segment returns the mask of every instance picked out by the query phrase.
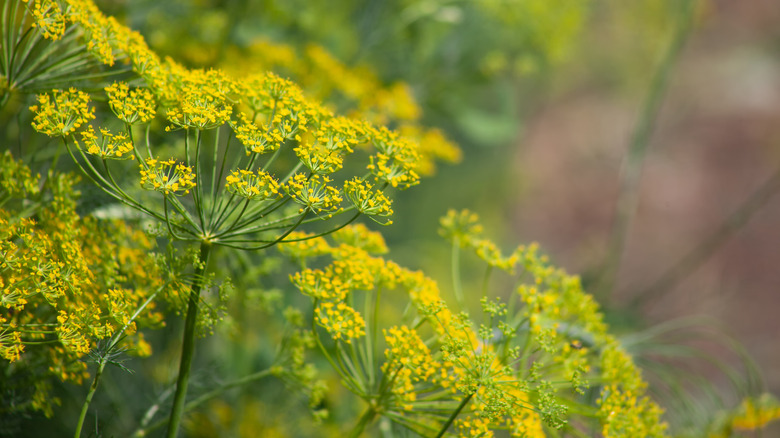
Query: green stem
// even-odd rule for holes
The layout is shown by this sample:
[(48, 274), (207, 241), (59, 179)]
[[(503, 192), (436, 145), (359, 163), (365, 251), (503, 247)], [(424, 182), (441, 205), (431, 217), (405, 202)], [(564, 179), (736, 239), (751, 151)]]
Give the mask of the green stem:
[(210, 241), (202, 241), (200, 248), (199, 263), (195, 270), (194, 283), (190, 292), (185, 324), (179, 372), (174, 399), (166, 436), (172, 438), (177, 436), (185, 406), (185, 402), (194, 350), (195, 331), (201, 290), (203, 283), (203, 276), (207, 265), (211, 247)]
[(364, 431), (367, 425), (371, 423), (375, 417), (377, 413), (373, 406), (369, 406), (366, 410), (350, 433), (349, 438), (358, 438)]
[(76, 438), (80, 438), (84, 422), (89, 406), (96, 391), (105, 366), (107, 362), (105, 357), (101, 357), (96, 373), (80, 413), (74, 436)]
[(451, 265), (453, 289), (457, 304), (461, 310), (465, 310), (465, 301), (462, 290), (462, 286), (460, 274), (460, 248), (458, 238), (453, 239), (451, 259)]
[(623, 175), (615, 213), (612, 234), (603, 268), (594, 295), (603, 301), (611, 298), (622, 255), (624, 251), (627, 235), (634, 217), (639, 198), (638, 193), (642, 170), (650, 139), (668, 85), (669, 77), (690, 33), (693, 23), (696, 0), (686, 0), (680, 4), (681, 12), (675, 33), (653, 77), (638, 120), (626, 157), (625, 171)]
[[(233, 388), (247, 384), (273, 375), (271, 369), (265, 369), (227, 383), (204, 394), (197, 398), (185, 404), (184, 409), (184, 413), (192, 410), (217, 397), (223, 393)], [(144, 437), (147, 433), (156, 429), (164, 424), (164, 420), (160, 420), (148, 426), (137, 429), (132, 436), (135, 437)], [(145, 416), (145, 421), (148, 416), (149, 421), (159, 406), (155, 405), (149, 410)]]
[(448, 419), (439, 432), (436, 436), (436, 438), (440, 438), (445, 434), (447, 430), (457, 417), (463, 409), (473, 396), (473, 393), (465, 397), (458, 407), (456, 409)]

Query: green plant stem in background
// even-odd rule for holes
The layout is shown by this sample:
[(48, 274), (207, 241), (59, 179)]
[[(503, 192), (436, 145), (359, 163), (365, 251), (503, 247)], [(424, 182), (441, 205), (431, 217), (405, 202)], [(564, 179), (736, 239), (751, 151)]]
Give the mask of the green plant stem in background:
[(80, 437), (86, 415), (90, 404), (96, 391), (105, 366), (110, 360), (119, 341), (123, 338), (125, 331), (157, 295), (159, 290), (149, 296), (143, 304), (136, 309), (134, 313), (123, 327), (112, 336), (104, 353), (100, 355), (98, 362), (98, 367), (94, 378), (84, 403), (82, 407), (74, 436), (78, 438)]
[(174, 399), (166, 436), (170, 438), (176, 438), (185, 406), (186, 395), (194, 351), (194, 344), (201, 289), (204, 282), (204, 275), (208, 262), (211, 247), (211, 243), (204, 240), (201, 244), (198, 264), (195, 270), (194, 283), (190, 292), (184, 330), (182, 350), (179, 372)]
[(441, 438), (446, 432), (462, 410), (468, 403), (471, 399), (475, 393), (472, 393), (465, 397), (460, 404), (448, 419), (446, 423), (442, 427), (438, 434), (437, 433), (436, 438)]
[(655, 73), (646, 97), (628, 150), (615, 212), (611, 238), (594, 295), (603, 302), (608, 301), (612, 296), (617, 274), (618, 274), (628, 232), (638, 205), (638, 191), (643, 165), (652, 131), (656, 121), (667, 88), (670, 74), (675, 65), (692, 29), (696, 0), (683, 0), (680, 5), (679, 20), (673, 37)]
[(761, 209), (780, 189), (780, 169), (777, 169), (765, 183), (761, 186), (730, 216), (708, 237), (673, 265), (662, 275), (648, 287), (634, 297), (629, 307), (639, 308), (662, 297), (678, 283), (702, 264), (735, 233), (745, 225), (755, 213)]
[(368, 424), (369, 424), (373, 421), (377, 413), (374, 406), (369, 406), (363, 414), (355, 426), (350, 433), (349, 438), (358, 438), (362, 434)]
[(460, 244), (457, 238), (452, 241), (451, 265), (453, 289), (457, 304), (461, 310), (465, 309), (466, 305), (462, 290), (462, 286), (460, 274)]
[[(226, 391), (273, 375), (271, 368), (253, 373), (236, 380), (229, 382), (202, 395), (184, 405), (183, 412), (187, 412), (192, 410), (217, 397)], [(150, 432), (157, 429), (165, 424), (165, 420), (163, 419), (146, 426), (143, 421), (141, 425), (132, 435), (134, 437), (144, 437)], [(159, 407), (156, 403), (144, 417), (147, 423), (152, 417)]]
[(107, 356), (101, 356), (96, 373), (84, 403), (81, 410), (74, 435), (75, 438), (80, 438), (84, 422), (89, 406), (96, 391), (101, 377), (107, 361)]

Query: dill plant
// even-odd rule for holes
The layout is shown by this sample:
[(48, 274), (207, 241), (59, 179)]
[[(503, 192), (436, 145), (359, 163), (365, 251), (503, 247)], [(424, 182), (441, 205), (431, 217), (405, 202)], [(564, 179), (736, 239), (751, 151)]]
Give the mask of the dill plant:
[[(142, 87), (118, 81), (103, 90), (111, 113), (102, 109), (97, 117), (88, 92), (73, 88), (40, 94), (30, 110), (34, 113), (33, 129), (43, 134), (60, 139), (68, 154), (86, 176), (112, 198), (164, 224), (168, 238), (178, 242), (190, 242), (199, 245), (190, 291), (185, 298), (187, 305), (179, 373), (167, 435), (176, 437), (185, 405), (202, 291), (208, 284), (209, 259), (214, 246), (256, 251), (277, 245), (298, 228), (328, 222), (334, 225), (320, 226), (318, 236), (338, 230), (364, 214), (374, 218), (392, 215), (391, 200), (382, 192), (388, 188), (404, 189), (418, 183), (417, 164), (421, 157), (413, 143), (394, 132), (358, 119), (339, 117), (317, 102), (305, 98), (300, 87), (271, 73), (234, 79), (219, 70), (190, 70), (169, 59), (163, 61), (149, 49), (141, 37), (104, 15), (90, 1), (35, 1), (27, 5), (33, 21), (20, 20), (30, 33), (42, 32), (43, 38), (56, 42), (63, 37), (65, 27), (79, 29), (91, 55), (109, 67), (118, 60), (131, 66)], [(165, 129), (156, 143), (151, 139), (152, 121), (156, 110), (164, 110)], [(356, 161), (363, 155), (363, 170), (354, 165), (341, 173), (345, 160)], [(172, 156), (159, 157), (157, 149), (170, 150)], [(127, 177), (137, 164), (138, 178)], [(348, 178), (343, 173), (359, 171)], [(10, 81), (8, 89), (19, 87)]]
[[(0, 319), (0, 355), (17, 371), (33, 372), (34, 392), (27, 407), (53, 415), (54, 404), (44, 374), (81, 384), (89, 377), (85, 357), (91, 357), (97, 366), (77, 421), (75, 436), (79, 437), (106, 365), (121, 365), (124, 352), (148, 356), (151, 352), (138, 327), (161, 327), (165, 318), (157, 301), (166, 300), (186, 316), (176, 385), (145, 411), (133, 436), (141, 437), (167, 424), (167, 437), (177, 436), (185, 412), (210, 403), (227, 390), (272, 376), (303, 386), (315, 409), (326, 393), (306, 355), (315, 348), (351, 392), (363, 401), (364, 410), (349, 431), (355, 438), (371, 430), (425, 436), (550, 436), (661, 437), (671, 432), (631, 356), (608, 328), (594, 299), (583, 291), (579, 279), (551, 265), (535, 245), (521, 246), (507, 255), (483, 235), (476, 214), (452, 211), (442, 221), (442, 235), (451, 243), (454, 305), (446, 304), (435, 280), (384, 258), (388, 250), (380, 234), (355, 221), (362, 215), (384, 226), (392, 223), (392, 192), (409, 188), (434, 171), (436, 160), (458, 161), (460, 151), (439, 131), (422, 127), (420, 110), (406, 84), (383, 85), (372, 73), (344, 65), (320, 46), (309, 45), (299, 54), (289, 47), (258, 39), (243, 50), (225, 52), (220, 69), (190, 69), (151, 50), (141, 36), (100, 11), (91, 0), (30, 0), (6, 2), (2, 7), (1, 106), (12, 104), (11, 95), (37, 95), (30, 106), (33, 130), (57, 140), (47, 177), (41, 179), (8, 154), (2, 156), (0, 183), (0, 284), (3, 292)], [(192, 398), (187, 398), (197, 334), (210, 331), (227, 305), (209, 303), (203, 296), (216, 289), (223, 302), (230, 282), (218, 286), (214, 273), (224, 266), (219, 248), (260, 253), (265, 260), (286, 257), (298, 267), (289, 280), (311, 303), (311, 311), (284, 309), (285, 329), (271, 365)], [(56, 173), (57, 159), (63, 154), (109, 198), (159, 226), (159, 235), (170, 241), (167, 257), (143, 257), (155, 247), (153, 239), (122, 221), (103, 223), (76, 214), (73, 178)], [(714, 436), (730, 436), (734, 431), (756, 429), (780, 416), (776, 400), (768, 396), (746, 399), (735, 411), (723, 413), (709, 431)], [(470, 313), (459, 267), (461, 252), (473, 253), (487, 266), (479, 312)], [(579, 25), (579, 6), (560, 15), (572, 25), (540, 46), (554, 59)], [(508, 302), (490, 296), (489, 279), (498, 270), (515, 278)], [(343, 117), (321, 103), (338, 95), (355, 109)], [(304, 86), (271, 72), (243, 75), (244, 70), (280, 69)], [(168, 396), (173, 402), (168, 420), (154, 420)], [(503, 4), (485, 0), (486, 10), (500, 18)], [(526, 7), (551, 12), (535, 0)], [(384, 303), (402, 304), (402, 313)], [(505, 16), (510, 23), (523, 17)]]

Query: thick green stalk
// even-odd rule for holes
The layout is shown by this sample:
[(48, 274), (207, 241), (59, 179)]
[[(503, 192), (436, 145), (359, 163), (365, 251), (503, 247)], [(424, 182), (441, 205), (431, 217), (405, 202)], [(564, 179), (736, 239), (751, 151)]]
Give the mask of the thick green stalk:
[(194, 350), (195, 331), (201, 290), (203, 283), (203, 275), (207, 265), (212, 243), (204, 241), (200, 248), (199, 265), (195, 269), (194, 283), (190, 292), (184, 330), (182, 350), (179, 372), (174, 399), (166, 436), (172, 438), (177, 436), (185, 406), (185, 402)]
[(468, 403), (474, 395), (473, 393), (468, 395), (464, 398), (460, 404), (448, 419), (439, 432), (436, 436), (436, 438), (439, 438), (443, 436), (460, 413), (463, 409)]
[(374, 419), (377, 413), (373, 406), (369, 406), (350, 433), (350, 438), (357, 438), (363, 433), (365, 429)]
[(83, 426), (89, 406), (96, 391), (101, 377), (107, 361), (105, 357), (101, 357), (96, 373), (80, 413), (74, 436), (76, 438), (80, 438)]

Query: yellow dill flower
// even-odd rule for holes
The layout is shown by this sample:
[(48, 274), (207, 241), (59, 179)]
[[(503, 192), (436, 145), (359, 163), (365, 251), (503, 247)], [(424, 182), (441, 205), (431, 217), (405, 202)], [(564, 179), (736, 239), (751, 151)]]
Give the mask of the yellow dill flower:
[(475, 213), (465, 210), (458, 211), (450, 209), (446, 215), (440, 219), (440, 223), (441, 227), (438, 233), (449, 240), (457, 240), (461, 247), (466, 247), (471, 240), (482, 233), (483, 228), (479, 223), (479, 216)]
[(42, 94), (37, 96), (38, 104), (30, 107), (35, 114), (32, 126), (37, 131), (53, 137), (60, 136), (66, 136), (90, 120), (94, 119), (94, 108), (89, 107), (89, 95), (74, 88), (66, 90), (55, 90), (50, 94)]
[(0, 343), (0, 357), (12, 362), (19, 360), (20, 356), (24, 349), (20, 333), (14, 329), (18, 328), (15, 323), (6, 324), (8, 320), (0, 316)]
[(419, 176), (416, 171), (416, 166), (420, 159), (417, 146), (406, 139), (401, 137), (396, 133), (383, 127), (371, 131), (370, 138), (377, 151), (376, 155), (370, 157), (370, 164), (366, 167), (375, 177), (379, 181), (386, 183), (394, 187), (404, 189), (419, 183)]
[(0, 175), (4, 175), (0, 180), (0, 187), (11, 197), (23, 198), (27, 196), (39, 194), (40, 190), (39, 185), (40, 175), (33, 176), (29, 168), (20, 161), (16, 161), (7, 149), (0, 157)]
[(344, 300), (351, 289), (349, 285), (340, 278), (334, 277), (332, 271), (323, 271), (319, 269), (306, 269), (291, 276), (292, 283), (303, 293), (316, 299), (330, 301), (339, 302)]
[(135, 156), (131, 153), (134, 149), (133, 145), (130, 141), (128, 135), (124, 133), (113, 134), (108, 130), (104, 128), (99, 128), (100, 134), (99, 139), (95, 132), (93, 127), (89, 125), (89, 128), (81, 132), (82, 140), (85, 144), (86, 151), (90, 154), (95, 155), (103, 159), (125, 160), (130, 159), (135, 159)]
[(170, 194), (177, 195), (188, 194), (190, 189), (195, 188), (195, 175), (191, 168), (175, 161), (174, 159), (164, 160), (160, 160), (153, 158), (148, 158), (144, 164), (140, 165), (140, 170), (141, 178), (140, 183), (143, 188), (160, 192), (166, 195)]
[(166, 115), (172, 125), (165, 129), (169, 131), (179, 128), (191, 128), (203, 130), (212, 129), (222, 125), (228, 121), (232, 112), (232, 106), (221, 102), (212, 100), (197, 94), (188, 94), (181, 99), (177, 107), (168, 108)]
[(142, 88), (135, 88), (131, 90), (126, 83), (120, 82), (106, 87), (105, 91), (108, 97), (110, 106), (114, 114), (121, 120), (129, 124), (134, 124), (138, 122), (145, 123), (150, 121), (155, 116), (155, 111), (156, 103), (152, 94), (148, 89)]
[(369, 230), (364, 224), (351, 224), (331, 234), (332, 239), (337, 243), (345, 244), (354, 247), (362, 249), (371, 254), (384, 254), (388, 252), (387, 246), (381, 233)]
[(365, 322), (360, 314), (352, 308), (343, 302), (334, 303), (332, 302), (322, 302), (317, 307), (315, 311), (315, 315), (316, 322), (328, 331), (334, 340), (342, 340), (349, 344), (353, 340), (365, 335)]
[(742, 402), (731, 420), (731, 424), (734, 429), (741, 430), (757, 430), (776, 420), (780, 419), (780, 403), (769, 394), (764, 394), (757, 398), (745, 398)]
[(300, 231), (294, 231), (287, 236), (284, 241), (276, 245), (279, 252), (297, 261), (302, 262), (311, 257), (317, 257), (329, 253), (331, 249), (326, 240), (322, 237), (314, 237), (314, 234)]
[(216, 128), (229, 121), (233, 108), (230, 103), (236, 87), (235, 83), (222, 72), (217, 70), (203, 71), (199, 70), (185, 71), (180, 71), (181, 81), (176, 85), (179, 97), (175, 105), (167, 109), (167, 119), (173, 124), (165, 129), (170, 130), (181, 128), (191, 128), (203, 130)]
[(240, 168), (238, 171), (234, 171), (226, 177), (226, 187), (228, 191), (250, 200), (256, 200), (261, 201), (280, 196), (279, 185), (275, 178), (266, 172), (258, 169), (257, 174)]
[(278, 131), (274, 131), (262, 129), (250, 121), (248, 116), (244, 112), (239, 113), (240, 124), (232, 121), (231, 120), (230, 124), (234, 131), (237, 139), (245, 146), (246, 154), (257, 153), (261, 154), (277, 150), (281, 145), (285, 139)]
[[(381, 190), (374, 190), (372, 185), (359, 178), (356, 177), (345, 182), (344, 187), (344, 193), (356, 209), (360, 212), (369, 216), (377, 216), (386, 217), (393, 215), (392, 202)], [(392, 220), (388, 220), (385, 225), (391, 224)]]
[(58, 2), (50, 0), (25, 0), (31, 9), (34, 20), (33, 26), (39, 29), (45, 38), (53, 40), (58, 40), (63, 36), (65, 29), (65, 17)]
[(397, 397), (396, 404), (408, 411), (413, 409), (412, 403), (416, 400), (415, 383), (424, 382), (430, 379), (441, 366), (438, 362), (434, 360), (429, 349), (420, 338), (417, 332), (404, 325), (400, 326), (394, 326), (389, 329), (383, 329), (383, 333), (387, 346), (384, 353), (386, 360), (382, 366), (382, 370), (386, 375), (393, 376), (391, 392)]
[(313, 175), (308, 176), (304, 174), (298, 173), (293, 176), (283, 187), (287, 194), (297, 203), (303, 206), (300, 210), (301, 214), (305, 211), (311, 211), (317, 213), (326, 213), (331, 214), (341, 209), (340, 205), (343, 200), (338, 189), (327, 184), (331, 181), (327, 176)]

